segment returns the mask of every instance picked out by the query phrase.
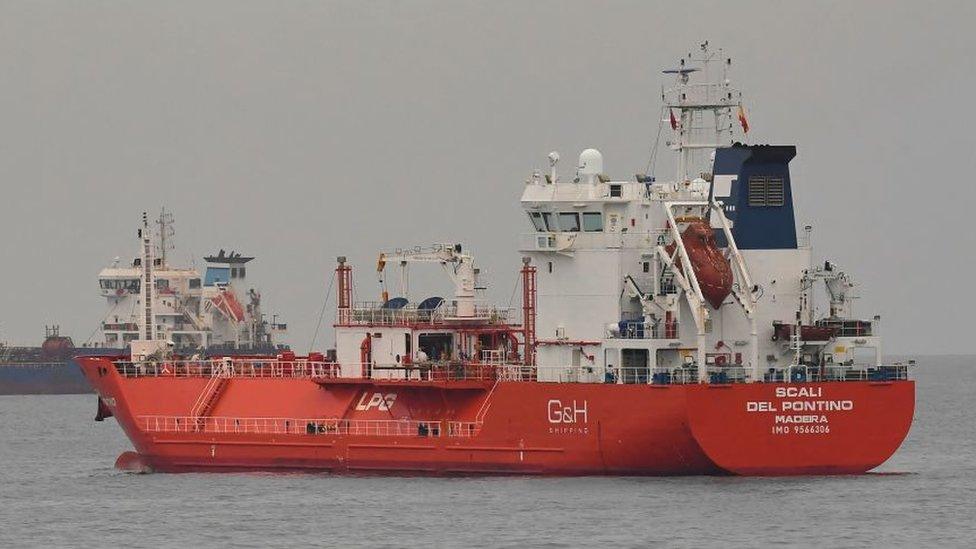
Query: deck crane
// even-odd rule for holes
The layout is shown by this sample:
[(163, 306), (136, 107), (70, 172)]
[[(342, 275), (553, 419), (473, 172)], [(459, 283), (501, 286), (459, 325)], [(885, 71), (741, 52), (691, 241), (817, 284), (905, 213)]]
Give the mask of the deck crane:
[[(440, 263), (455, 285), (456, 316), (462, 318), (475, 317), (475, 295), (477, 272), (471, 255), (463, 252), (460, 244), (448, 243), (446, 244), (436, 244), (430, 247), (418, 247), (407, 250), (397, 250), (393, 252), (380, 254), (377, 264), (377, 272), (381, 279), (387, 263), (398, 262), (405, 272), (409, 263)], [(384, 291), (384, 302), (388, 296)]]

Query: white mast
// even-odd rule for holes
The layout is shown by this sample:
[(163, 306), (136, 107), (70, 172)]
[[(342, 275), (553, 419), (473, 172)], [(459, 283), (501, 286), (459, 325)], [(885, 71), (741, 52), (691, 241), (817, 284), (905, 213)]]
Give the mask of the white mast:
[(152, 233), (148, 221), (147, 214), (143, 212), (143, 228), (138, 231), (141, 241), (141, 265), (142, 271), (140, 289), (140, 296), (143, 313), (140, 317), (140, 339), (144, 341), (150, 341), (154, 339), (154, 311), (153, 304), (155, 289), (154, 258), (154, 244), (152, 240)]
[[(731, 58), (725, 56), (723, 50), (710, 51), (707, 41), (700, 45), (700, 51), (696, 54), (690, 53), (681, 59), (678, 68), (662, 71), (666, 74), (676, 75), (676, 85), (662, 92), (662, 99), (668, 112), (664, 114), (672, 128), (672, 136), (667, 145), (678, 153), (677, 182), (682, 183), (701, 177), (709, 181), (711, 171), (710, 154), (714, 149), (731, 145), (733, 137), (734, 121), (741, 106), (741, 92), (732, 86), (728, 77), (728, 68), (731, 64)], [(691, 74), (702, 72), (701, 82), (691, 82)]]
[(170, 238), (176, 235), (173, 226), (173, 217), (171, 213), (166, 212), (165, 207), (163, 207), (156, 222), (159, 227), (159, 255), (161, 266), (164, 267), (167, 265), (167, 254), (169, 250), (173, 249), (173, 244)]
[(155, 247), (147, 214), (143, 212), (143, 226), (138, 233), (141, 243), (141, 250), (140, 265), (141, 269), (140, 284), (140, 300), (142, 306), (139, 317), (139, 339), (130, 343), (132, 362), (141, 362), (168, 349), (170, 343), (165, 340), (156, 337), (154, 307), (156, 290), (155, 265)]
[[(680, 60), (678, 68), (662, 71), (676, 76), (676, 84), (661, 93), (667, 111), (665, 115), (672, 128), (672, 136), (667, 145), (678, 154), (676, 185), (675, 191), (691, 190), (701, 196), (691, 201), (666, 202), (665, 206), (676, 247), (690, 285), (685, 291), (696, 322), (697, 332), (697, 359), (699, 380), (703, 382), (707, 379), (704, 343), (709, 316), (693, 269), (678, 229), (678, 219), (672, 210), (672, 206), (682, 206), (687, 210), (697, 207), (702, 218), (709, 219), (716, 215), (725, 235), (737, 284), (733, 288), (733, 294), (750, 323), (750, 345), (749, 362), (753, 372), (753, 380), (759, 379), (758, 340), (755, 297), (752, 293), (751, 277), (736, 244), (729, 225), (720, 204), (712, 198), (703, 200), (713, 179), (713, 154), (716, 149), (729, 146), (733, 143), (735, 123), (738, 117), (744, 133), (749, 130), (741, 104), (741, 92), (732, 86), (728, 76), (731, 58), (725, 56), (723, 50), (711, 51), (707, 41), (701, 44), (697, 53), (690, 53)], [(691, 75), (695, 73), (702, 73), (693, 83)]]

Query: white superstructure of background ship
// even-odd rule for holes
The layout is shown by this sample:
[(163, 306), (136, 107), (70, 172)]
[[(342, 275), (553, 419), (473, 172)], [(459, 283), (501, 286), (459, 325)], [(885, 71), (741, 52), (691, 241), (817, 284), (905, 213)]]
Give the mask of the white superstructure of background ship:
[[(170, 342), (174, 349), (186, 352), (197, 350), (229, 350), (269, 352), (282, 347), (278, 342), (287, 328), (286, 324), (279, 322), (275, 316), (268, 320), (263, 313), (260, 293), (247, 285), (246, 266), (253, 258), (222, 250), (215, 255), (205, 257), (206, 267), (203, 275), (195, 268), (177, 267), (169, 263), (169, 253), (172, 249), (173, 228), (171, 215), (163, 211), (156, 221), (157, 229), (153, 253), (155, 289), (153, 293), (153, 339)], [(126, 266), (120, 266), (118, 258), (111, 267), (103, 268), (98, 276), (100, 293), (106, 299), (108, 308), (101, 324), (105, 347), (123, 348), (140, 338), (140, 315), (143, 303), (141, 256)]]

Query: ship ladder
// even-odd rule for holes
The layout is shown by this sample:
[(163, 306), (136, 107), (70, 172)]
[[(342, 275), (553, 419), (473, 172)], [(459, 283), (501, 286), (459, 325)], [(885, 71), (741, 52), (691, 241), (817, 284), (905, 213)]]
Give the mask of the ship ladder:
[(196, 330), (201, 331), (205, 331), (205, 326), (202, 319), (195, 313), (190, 310), (185, 304), (181, 311), (185, 317), (189, 320)]
[(499, 377), (495, 382), (485, 398), (475, 417), (475, 420), (473, 429), (469, 434), (469, 436), (474, 436), (478, 434), (484, 422), (484, 419), (491, 404), (493, 393), (501, 381)]
[(191, 416), (194, 420), (195, 427), (197, 431), (203, 430), (206, 424), (206, 419), (221, 396), (229, 378), (219, 374), (212, 377), (204, 388), (194, 405), (191, 411)]
[(801, 327), (798, 323), (791, 332), (790, 339), (790, 348), (794, 354), (792, 362), (787, 369), (785, 382), (793, 382), (793, 373), (798, 366), (799, 368), (801, 355), (803, 347), (803, 343), (801, 331)]

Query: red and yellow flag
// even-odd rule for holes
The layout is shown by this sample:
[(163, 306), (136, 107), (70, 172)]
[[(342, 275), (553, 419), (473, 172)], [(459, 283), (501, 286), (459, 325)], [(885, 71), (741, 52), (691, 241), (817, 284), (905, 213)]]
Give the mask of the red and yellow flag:
[(741, 103), (738, 108), (738, 119), (742, 128), (744, 133), (748, 133), (750, 127), (747, 119), (745, 111)]

